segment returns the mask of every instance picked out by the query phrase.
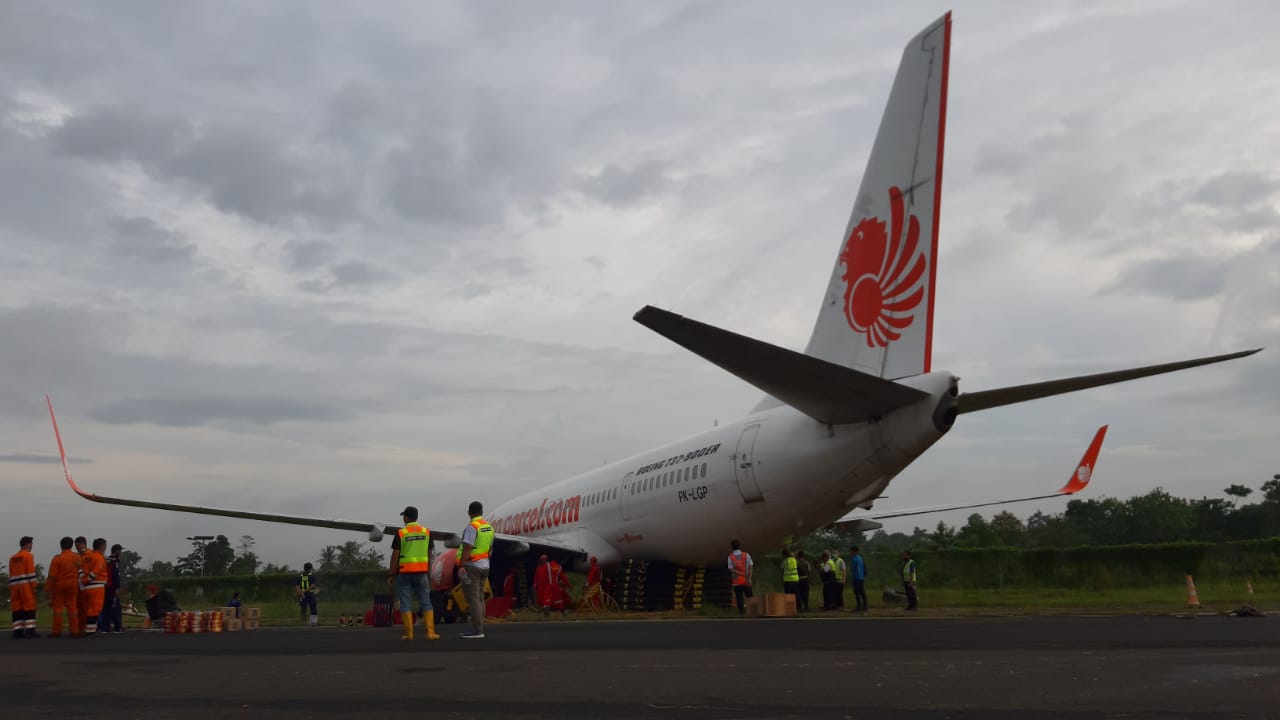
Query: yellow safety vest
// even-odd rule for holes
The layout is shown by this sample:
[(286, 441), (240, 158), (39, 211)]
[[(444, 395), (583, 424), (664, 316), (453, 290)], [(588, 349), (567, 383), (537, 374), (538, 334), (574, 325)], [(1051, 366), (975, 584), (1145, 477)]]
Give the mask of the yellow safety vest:
[(783, 561), (782, 582), (789, 583), (799, 582), (799, 573), (796, 557), (785, 557)]
[(476, 562), (490, 557), (494, 534), (492, 526), (480, 517), (476, 517), (468, 524), (476, 530), (476, 540), (466, 561), (467, 562)]
[(398, 530), (398, 535), (400, 542), (399, 567), (399, 573), (421, 573), (430, 571), (430, 534), (428, 529), (415, 521)]

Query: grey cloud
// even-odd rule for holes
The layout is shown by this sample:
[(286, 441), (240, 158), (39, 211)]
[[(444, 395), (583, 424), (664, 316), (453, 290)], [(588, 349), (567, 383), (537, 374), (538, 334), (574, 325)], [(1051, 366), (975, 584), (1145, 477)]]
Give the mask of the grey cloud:
[(192, 134), (190, 124), (177, 117), (152, 115), (137, 107), (101, 106), (69, 118), (50, 134), (50, 140), (55, 148), (69, 155), (100, 160), (124, 161), (131, 160), (146, 165), (155, 166), (169, 158), (180, 144)]
[(671, 184), (671, 178), (665, 173), (662, 164), (650, 161), (625, 169), (613, 164), (606, 165), (600, 173), (590, 178), (584, 185), (586, 194), (614, 207), (623, 207), (635, 204), (658, 195)]
[[(60, 464), (61, 460), (60, 456), (32, 453), (11, 453), (9, 454), (0, 454), (0, 463), (19, 463), (42, 464)], [(75, 457), (68, 457), (69, 462), (77, 464), (93, 464), (91, 459)]]
[[(474, 108), (467, 119), (430, 128), (430, 132), (388, 155), (389, 181), (387, 194), (391, 207), (403, 217), (449, 226), (484, 227), (503, 223), (513, 211), (538, 216), (545, 215), (547, 200), (561, 189), (559, 162), (562, 155), (555, 150), (556, 136), (565, 132), (530, 108), (517, 106), (518, 99), (480, 95), (474, 99)], [(518, 124), (510, 117), (520, 117)]]
[(363, 261), (350, 261), (330, 267), (330, 271), (333, 277), (333, 284), (337, 287), (365, 287), (390, 281), (394, 279), (395, 275)]
[(322, 241), (310, 241), (294, 239), (285, 243), (285, 250), (289, 260), (290, 267), (295, 270), (310, 270), (318, 267), (335, 254), (335, 247), (330, 243)]
[(185, 179), (208, 191), (211, 201), (221, 210), (263, 222), (279, 221), (297, 215), (305, 215), (328, 220), (336, 220), (353, 210), (352, 199), (335, 188), (307, 186), (307, 171), (283, 151), (282, 140), (255, 129), (244, 127), (220, 127), (211, 129), (170, 158), (164, 168), (172, 176)]
[(397, 281), (397, 276), (393, 273), (363, 261), (354, 260), (337, 264), (328, 268), (330, 279), (308, 279), (297, 284), (300, 289), (313, 293), (323, 293), (336, 289), (347, 289), (358, 290), (367, 289)]
[(1208, 180), (1191, 194), (1190, 199), (1195, 202), (1218, 207), (1237, 208), (1250, 208), (1272, 197), (1280, 188), (1280, 180), (1256, 173), (1239, 171), (1224, 173)]
[(212, 125), (196, 133), (188, 121), (170, 116), (153, 115), (135, 107), (104, 106), (73, 116), (50, 134), (51, 145), (66, 155), (107, 162), (136, 162), (157, 179), (182, 181), (190, 188), (207, 196), (217, 209), (263, 223), (275, 223), (302, 216), (329, 224), (338, 223), (355, 211), (357, 192), (335, 176), (332, 168), (313, 167), (288, 152), (283, 138), (255, 126)]
[(145, 423), (169, 426), (188, 427), (223, 421), (245, 421), (260, 425), (291, 421), (336, 422), (349, 420), (355, 415), (336, 403), (288, 397), (179, 396), (175, 395), (127, 398), (110, 402), (93, 409), (89, 415), (96, 420), (109, 424), (132, 424)]
[(154, 220), (144, 217), (132, 217), (128, 218), (116, 218), (113, 224), (118, 237), (113, 250), (127, 258), (160, 263), (175, 263), (193, 260), (196, 254), (196, 246), (181, 234), (159, 226)]
[(1177, 257), (1143, 261), (1127, 268), (1117, 281), (1102, 291), (1111, 293), (1126, 292), (1139, 292), (1187, 301), (1204, 299), (1220, 295), (1226, 286), (1230, 267), (1228, 262), (1203, 258)]

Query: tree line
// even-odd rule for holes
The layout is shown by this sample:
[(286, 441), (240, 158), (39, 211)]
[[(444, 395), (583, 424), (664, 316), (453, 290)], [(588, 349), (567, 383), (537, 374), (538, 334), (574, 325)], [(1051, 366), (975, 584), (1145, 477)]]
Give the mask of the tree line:
[(1190, 499), (1176, 497), (1159, 487), (1147, 493), (1124, 500), (1108, 498), (1069, 501), (1064, 511), (1053, 515), (1038, 511), (1024, 521), (1010, 511), (1001, 511), (989, 519), (978, 513), (971, 514), (964, 525), (952, 526), (940, 521), (932, 530), (916, 527), (911, 533), (876, 531), (869, 536), (823, 529), (797, 542), (812, 557), (827, 549), (846, 551), (852, 545), (859, 545), (866, 552), (898, 552), (905, 549), (946, 550), (960, 548), (1014, 547), (1019, 548), (1065, 548), (1098, 545), (1146, 544), (1176, 542), (1219, 542), (1280, 536), (1280, 474), (1261, 484), (1258, 502), (1248, 502), (1255, 493), (1253, 489), (1236, 483), (1222, 490), (1225, 497)]

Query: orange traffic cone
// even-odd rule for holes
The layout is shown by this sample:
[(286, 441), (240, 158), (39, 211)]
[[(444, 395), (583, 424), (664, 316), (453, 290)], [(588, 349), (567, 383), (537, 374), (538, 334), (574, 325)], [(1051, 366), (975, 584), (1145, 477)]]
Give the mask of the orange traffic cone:
[(1190, 608), (1196, 608), (1200, 607), (1200, 603), (1197, 594), (1192, 575), (1187, 573), (1187, 606)]

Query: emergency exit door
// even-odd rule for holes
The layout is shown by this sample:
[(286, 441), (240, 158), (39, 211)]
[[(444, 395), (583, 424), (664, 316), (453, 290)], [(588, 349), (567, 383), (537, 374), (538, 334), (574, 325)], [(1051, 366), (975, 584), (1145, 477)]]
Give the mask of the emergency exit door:
[(762, 501), (764, 498), (757, 480), (754, 446), (758, 432), (761, 426), (757, 424), (746, 428), (740, 438), (734, 459), (735, 463), (737, 483), (744, 502), (750, 503)]
[(622, 480), (618, 489), (619, 495), (619, 502), (620, 512), (623, 520), (627, 521), (631, 519), (630, 504), (631, 484), (634, 478), (634, 473), (628, 473)]

